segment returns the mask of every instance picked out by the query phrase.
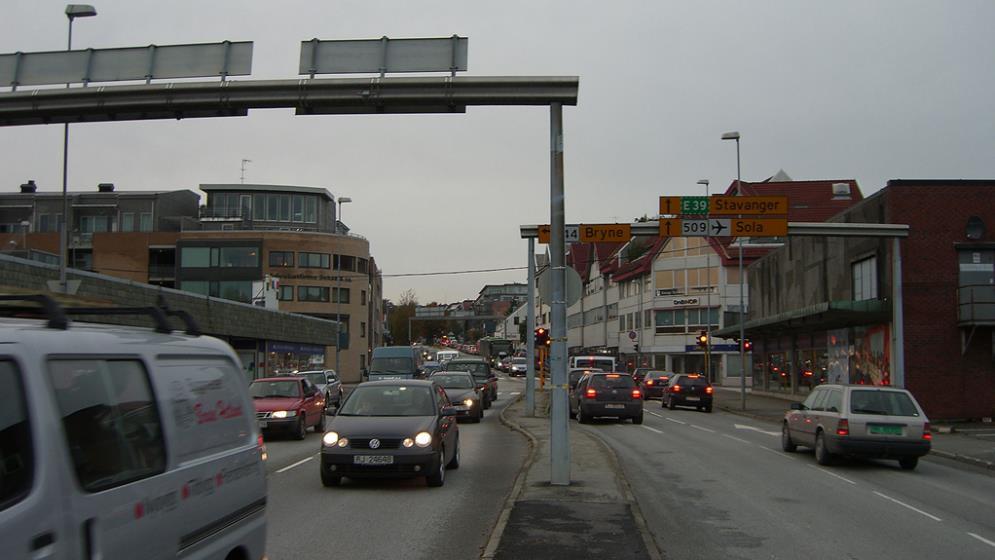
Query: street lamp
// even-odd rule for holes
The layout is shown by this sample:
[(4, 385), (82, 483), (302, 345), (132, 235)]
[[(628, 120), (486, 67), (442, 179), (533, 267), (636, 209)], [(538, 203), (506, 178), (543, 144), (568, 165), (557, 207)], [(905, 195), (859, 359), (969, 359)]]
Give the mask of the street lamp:
[[(742, 410), (746, 410), (746, 399), (745, 380), (746, 366), (745, 349), (742, 341), (745, 341), (745, 316), (744, 311), (745, 307), (744, 286), (745, 280), (743, 266), (743, 246), (741, 238), (737, 238), (737, 244), (739, 248), (739, 289), (740, 293), (739, 316), (740, 335), (741, 379), (741, 406)], [(724, 133), (721, 140), (735, 140), (736, 144), (737, 170), (737, 196), (743, 196), (741, 185), (740, 142), (740, 135), (738, 131)]]
[[(67, 188), (69, 123), (65, 122), (64, 129), (62, 183), (62, 194), (63, 210), (60, 222), (60, 259), (59, 282), (61, 293), (68, 293), (66, 272), (68, 257), (68, 226), (69, 208)], [(84, 4), (70, 4), (66, 6), (65, 13), (68, 19), (68, 32), (67, 51), (72, 51), (72, 31), (73, 23), (76, 18), (93, 17), (98, 14), (93, 6)], [(71, 84), (67, 84), (67, 90)]]
[[(707, 275), (706, 294), (707, 302), (706, 307), (706, 311), (708, 319), (707, 328), (709, 334), (706, 341), (705, 352), (705, 367), (708, 380), (714, 382), (711, 365), (711, 330), (712, 326), (711, 317), (711, 291), (712, 289), (710, 279), (710, 254), (711, 250), (710, 241), (710, 237), (706, 237), (706, 242), (709, 246), (706, 250), (706, 277)], [(706, 200), (709, 196), (709, 179), (699, 179), (696, 184), (705, 186)]]
[[(341, 305), (341, 276), (342, 272), (341, 263), (341, 254), (338, 254), (338, 262), (336, 278), (335, 298), (336, 304), (336, 321), (338, 326), (335, 357), (335, 370), (337, 374), (341, 375), (340, 368), (340, 350), (342, 338), (341, 333), (341, 319), (340, 315)], [(338, 222), (342, 222), (342, 205), (346, 203), (351, 203), (352, 199), (348, 197), (337, 197), (338, 209)], [(336, 233), (338, 233), (338, 227), (335, 223)]]

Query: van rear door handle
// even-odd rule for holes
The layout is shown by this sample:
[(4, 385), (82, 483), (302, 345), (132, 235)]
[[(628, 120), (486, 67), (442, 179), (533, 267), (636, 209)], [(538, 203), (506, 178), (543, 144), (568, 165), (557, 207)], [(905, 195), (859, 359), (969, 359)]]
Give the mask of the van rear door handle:
[(54, 533), (50, 532), (48, 532), (38, 535), (33, 539), (31, 544), (32, 550), (36, 551), (46, 547), (50, 545), (54, 544), (55, 540)]

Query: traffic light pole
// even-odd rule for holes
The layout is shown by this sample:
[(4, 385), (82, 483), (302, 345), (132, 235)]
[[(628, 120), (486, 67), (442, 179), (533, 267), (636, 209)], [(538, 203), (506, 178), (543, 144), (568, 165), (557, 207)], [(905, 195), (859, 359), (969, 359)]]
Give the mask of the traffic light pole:
[(562, 103), (550, 103), (551, 177), (550, 199), (551, 225), (550, 246), (551, 300), (551, 334), (552, 344), (550, 356), (551, 386), (551, 424), (550, 429), (551, 485), (565, 486), (570, 484), (570, 452), (567, 409), (568, 405), (566, 359), (566, 301), (565, 278), (565, 210), (564, 197)]
[(527, 260), (528, 274), (528, 300), (526, 342), (527, 365), (526, 386), (526, 416), (535, 416), (535, 363), (536, 353), (534, 336), (536, 328), (535, 321), (535, 268), (534, 249), (535, 239), (531, 237), (528, 240), (528, 256)]

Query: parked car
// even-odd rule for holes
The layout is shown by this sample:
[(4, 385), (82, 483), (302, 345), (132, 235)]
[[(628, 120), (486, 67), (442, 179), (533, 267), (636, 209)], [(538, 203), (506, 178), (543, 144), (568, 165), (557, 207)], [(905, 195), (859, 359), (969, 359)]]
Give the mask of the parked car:
[(336, 407), (340, 406), (343, 396), (343, 390), (342, 385), (337, 373), (333, 370), (314, 370), (300, 372), (297, 374), (306, 378), (321, 391), (325, 396), (325, 404), (326, 408), (334, 405)]
[(640, 384), (640, 388), (643, 394), (643, 398), (647, 400), (655, 398), (662, 398), (665, 389), (669, 382), (670, 378), (673, 374), (669, 372), (661, 371), (648, 371)]
[(99, 325), (66, 320), (71, 312), (45, 296), (18, 296), (26, 301), (46, 304), (37, 314), (45, 319), (0, 318), (0, 458), (0, 540), (4, 560), (99, 558), (140, 558), (152, 560), (183, 558), (218, 558), (262, 558), (266, 551), (266, 480), (263, 443), (251, 412), (252, 406), (237, 354), (226, 343), (211, 337), (169, 331), (168, 325), (160, 325), (160, 331), (132, 326)]
[(353, 389), (337, 412), (322, 439), (320, 470), (322, 484), (327, 487), (338, 486), (343, 477), (360, 478), (390, 477), (395, 478), (425, 477), (428, 486), (444, 485), (446, 469), (458, 469), (460, 462), (459, 428), (455, 418), (456, 412), (441, 386), (426, 380), (387, 380), (364, 383)]
[(485, 402), (484, 409), (489, 408), (492, 402), (497, 400), (498, 382), (497, 378), (486, 363), (482, 358), (468, 357), (466, 358), (454, 359), (445, 364), (444, 371), (455, 371), (457, 370), (470, 372), (478, 382), (486, 386), (485, 395)]
[(585, 374), (578, 383), (569, 402), (569, 414), (571, 418), (576, 418), (582, 423), (586, 423), (596, 417), (617, 417), (621, 420), (632, 419), (634, 424), (643, 424), (643, 408), (641, 392), (630, 375), (622, 373), (607, 373), (599, 372)]
[(860, 385), (820, 385), (803, 402), (792, 404), (782, 423), (782, 448), (789, 453), (795, 451), (798, 445), (814, 448), (816, 461), (823, 465), (831, 464), (836, 456), (897, 459), (902, 469), (910, 470), (916, 468), (918, 459), (931, 451), (931, 435), (929, 421), (920, 405), (909, 391), (897, 388)]
[(510, 377), (521, 376), (525, 376), (527, 373), (527, 367), (528, 363), (526, 357), (520, 357), (516, 356), (511, 358), (508, 373)]
[(314, 428), (314, 432), (323, 432), (325, 425), (325, 395), (307, 379), (300, 376), (258, 378), (250, 384), (249, 391), (252, 397), (259, 427), (264, 433), (276, 431), (288, 432), (297, 440), (305, 439), (307, 428)]
[(661, 406), (673, 410), (676, 406), (693, 407), (700, 411), (712, 412), (714, 389), (706, 377), (696, 374), (680, 373), (671, 377), (668, 386), (664, 391), (661, 400)]
[(457, 419), (466, 418), (475, 423), (479, 423), (484, 415), (483, 404), (485, 385), (479, 384), (469, 372), (459, 371), (441, 371), (431, 375), (430, 380), (443, 387), (447, 396), (456, 410)]

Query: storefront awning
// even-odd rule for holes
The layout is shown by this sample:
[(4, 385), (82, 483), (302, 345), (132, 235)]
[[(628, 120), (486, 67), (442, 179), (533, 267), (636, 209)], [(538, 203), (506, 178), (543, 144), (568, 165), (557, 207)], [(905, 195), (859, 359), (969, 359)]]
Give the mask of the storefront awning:
[[(889, 302), (878, 300), (866, 300), (860, 301), (840, 300), (821, 303), (765, 317), (745, 321), (745, 333), (747, 337), (756, 337), (762, 335), (774, 336), (791, 333), (795, 334), (855, 326), (876, 324), (891, 321), (891, 307)], [(713, 336), (724, 338), (739, 337), (740, 327), (738, 323), (728, 325), (721, 329), (713, 332)]]

